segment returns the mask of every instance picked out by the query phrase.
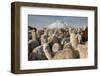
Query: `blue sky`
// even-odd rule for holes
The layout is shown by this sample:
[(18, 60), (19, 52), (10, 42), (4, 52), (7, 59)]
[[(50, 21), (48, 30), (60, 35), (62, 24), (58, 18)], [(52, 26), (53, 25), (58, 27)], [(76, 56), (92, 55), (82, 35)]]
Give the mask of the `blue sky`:
[(58, 20), (64, 21), (66, 23), (72, 26), (75, 26), (73, 25), (77, 26), (75, 25), (80, 26), (86, 25), (87, 27), (88, 23), (88, 18), (86, 17), (82, 17), (68, 16), (53, 16), (39, 15), (29, 15), (28, 18), (28, 25), (30, 26), (37, 27), (41, 27), (41, 28), (50, 24)]

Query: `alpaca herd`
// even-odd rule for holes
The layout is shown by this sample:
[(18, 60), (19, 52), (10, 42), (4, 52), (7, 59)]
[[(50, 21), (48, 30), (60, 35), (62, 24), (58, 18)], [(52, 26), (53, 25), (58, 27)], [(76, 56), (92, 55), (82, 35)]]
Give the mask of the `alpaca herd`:
[(29, 28), (28, 37), (28, 60), (50, 60), (54, 59), (52, 60), (63, 59), (76, 59), (87, 58), (88, 56), (88, 29), (87, 27), (83, 28), (72, 28), (70, 27), (66, 28), (68, 27), (64, 28), (59, 28), (47, 29), (49, 28), (38, 29), (34, 27), (35, 28)]

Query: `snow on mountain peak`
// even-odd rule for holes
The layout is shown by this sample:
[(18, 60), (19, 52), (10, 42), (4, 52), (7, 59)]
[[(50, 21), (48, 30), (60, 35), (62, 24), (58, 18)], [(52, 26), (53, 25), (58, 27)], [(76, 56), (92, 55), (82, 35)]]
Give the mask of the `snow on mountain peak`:
[(47, 28), (64, 28), (68, 25), (65, 23), (63, 22), (65, 21), (59, 20), (56, 21), (48, 25)]

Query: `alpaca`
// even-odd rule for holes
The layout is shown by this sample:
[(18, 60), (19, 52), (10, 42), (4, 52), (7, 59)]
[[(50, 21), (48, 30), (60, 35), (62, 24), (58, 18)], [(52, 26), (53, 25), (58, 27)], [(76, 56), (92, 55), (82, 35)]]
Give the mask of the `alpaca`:
[(32, 50), (31, 54), (29, 54), (29, 60), (47, 60), (47, 59), (43, 51), (43, 44), (46, 43), (47, 43), (47, 37), (44, 33), (42, 36), (41, 34), (41, 45), (37, 46), (36, 48)]
[(67, 47), (67, 48), (56, 52), (54, 56), (52, 53), (51, 53), (49, 45), (47, 43), (43, 45), (43, 50), (48, 60), (57, 59), (75, 59), (76, 58), (74, 54), (75, 54), (73, 50), (73, 49)]
[(58, 34), (59, 32), (58, 38), (63, 38), (64, 36), (64, 31), (65, 33), (64, 29), (59, 29)]
[(80, 58), (87, 58), (88, 57), (88, 53), (87, 49), (88, 51), (87, 45), (81, 45), (79, 44), (77, 48), (78, 52), (79, 50)]
[(61, 45), (58, 43), (54, 43), (52, 47), (52, 52), (55, 53), (60, 50), (61, 50)]
[(43, 46), (39, 46), (35, 48), (29, 55), (29, 60), (47, 60), (47, 59), (43, 51)]
[(41, 35), (40, 41), (41, 39), (41, 45), (47, 42), (48, 42), (48, 38), (46, 34), (42, 34), (44, 35)]
[(75, 30), (72, 30), (70, 33), (70, 42), (72, 46), (74, 49), (77, 48), (77, 44), (79, 44), (78, 36), (77, 35)]
[(56, 34), (52, 34), (49, 38), (48, 36), (48, 42), (50, 45), (52, 47), (54, 43), (60, 43), (58, 38), (57, 38)]
[(69, 43), (70, 42), (70, 38), (68, 37), (64, 37), (61, 41), (61, 45), (65, 46), (64, 45), (65, 43)]
[(32, 40), (29, 40), (28, 45), (29, 53), (32, 52), (33, 49), (40, 45), (37, 39), (36, 34), (36, 28), (33, 28), (32, 33)]
[(33, 49), (40, 45), (38, 41), (36, 40), (29, 40), (28, 45), (29, 54), (31, 52), (32, 52)]
[(32, 33), (32, 40), (37, 40), (37, 33), (36, 35), (37, 29), (35, 28), (33, 28)]
[(82, 41), (84, 42), (88, 41), (88, 29), (89, 28), (85, 27), (82, 32)]
[(88, 48), (87, 50), (87, 44), (79, 44), (77, 34), (74, 33), (76, 32), (72, 32), (71, 34), (70, 32), (70, 41), (72, 46), (76, 51), (77, 49), (80, 55), (80, 58), (87, 58), (87, 54), (88, 56), (87, 52)]
[(80, 58), (80, 56), (78, 50), (75, 50), (72, 46), (70, 42), (69, 43), (65, 43), (63, 47), (64, 50), (69, 49), (73, 52), (73, 57), (76, 58)]
[(82, 35), (79, 33), (77, 33), (79, 43), (81, 44), (82, 42)]
[(78, 31), (78, 35), (81, 40), (81, 42), (79, 43), (83, 43), (87, 41), (88, 41), (88, 28), (86, 27), (84, 28), (80, 28)]

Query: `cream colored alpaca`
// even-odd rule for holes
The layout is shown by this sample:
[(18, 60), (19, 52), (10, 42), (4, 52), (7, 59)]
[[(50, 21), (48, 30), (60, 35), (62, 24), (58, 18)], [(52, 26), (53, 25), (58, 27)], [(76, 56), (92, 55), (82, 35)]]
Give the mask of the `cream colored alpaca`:
[(48, 44), (44, 44), (43, 46), (43, 50), (48, 60), (55, 59), (75, 59), (75, 55), (73, 54), (75, 54), (73, 50), (72, 49), (67, 47), (67, 48), (56, 52), (54, 56), (52, 54), (50, 50), (50, 48)]
[(88, 56), (88, 50), (87, 52), (88, 48), (87, 45), (83, 45), (79, 44), (77, 48), (78, 52), (79, 50), (80, 58), (87, 58)]
[(71, 44), (74, 49), (79, 51), (80, 57), (81, 58), (87, 58), (88, 54), (88, 49), (87, 44), (79, 44), (77, 34), (74, 33), (76, 32), (71, 32), (70, 35), (70, 40)]
[(79, 42), (77, 34), (75, 34), (75, 31), (72, 31), (70, 34), (70, 43), (71, 43), (73, 48), (77, 48), (77, 44), (79, 44)]

